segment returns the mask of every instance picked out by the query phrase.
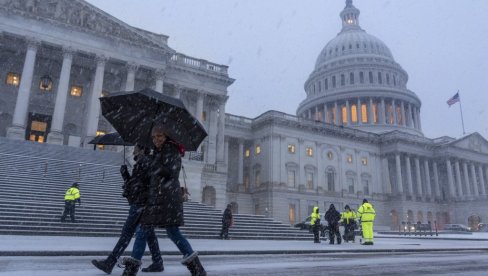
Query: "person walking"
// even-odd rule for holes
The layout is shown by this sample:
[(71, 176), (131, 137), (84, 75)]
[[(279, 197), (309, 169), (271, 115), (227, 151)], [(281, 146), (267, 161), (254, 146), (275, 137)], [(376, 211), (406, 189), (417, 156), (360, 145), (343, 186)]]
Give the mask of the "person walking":
[(228, 230), (229, 232), (229, 227), (231, 227), (233, 223), (233, 218), (232, 209), (231, 211), (232, 205), (230, 204), (229, 203), (224, 211), (222, 219), (222, 229), (219, 236), (220, 236), (220, 239), (229, 239)]
[[(129, 212), (122, 230), (118, 241), (113, 250), (105, 260), (91, 260), (94, 266), (108, 274), (111, 273), (118, 259), (126, 249), (135, 232), (145, 204), (147, 200), (148, 192), (149, 176), (148, 171), (150, 160), (148, 156), (150, 152), (149, 149), (139, 145), (135, 145), (133, 153), (135, 164), (132, 170), (132, 175), (130, 175), (126, 165), (122, 165), (120, 169), (121, 174), (124, 180), (123, 191), (123, 196), (128, 200), (129, 206)], [(160, 272), (164, 270), (163, 260), (159, 248), (158, 242), (154, 235), (147, 239), (151, 253), (153, 262), (149, 267), (143, 269), (144, 272)], [(136, 236), (145, 243), (146, 237)]]
[(80, 195), (79, 186), (77, 182), (74, 182), (68, 190), (66, 191), (64, 199), (65, 201), (65, 207), (63, 213), (61, 217), (61, 222), (64, 222), (67, 215), (69, 214), (70, 218), (71, 218), (71, 222), (76, 222), (75, 217), (75, 203), (78, 202), (80, 207), (81, 205), (81, 200)]
[[(151, 131), (151, 136), (154, 146), (149, 172), (150, 177), (148, 199), (140, 220), (140, 230), (147, 238), (154, 233), (154, 228), (157, 227), (165, 228), (167, 235), (180, 251), (183, 255), (181, 263), (186, 266), (193, 276), (205, 276), (206, 272), (198, 257), (198, 252), (194, 251), (188, 241), (181, 233), (179, 229), (184, 223), (183, 201), (180, 184), (178, 179), (182, 165), (181, 156), (184, 152), (182, 146), (168, 137), (165, 133), (163, 126), (156, 125)], [(146, 243), (134, 243), (134, 245), (131, 257), (127, 257), (122, 260), (122, 264), (125, 265), (124, 276), (132, 276), (136, 275), (141, 264), (141, 260), (145, 250)]]
[(341, 217), (340, 213), (336, 210), (334, 204), (330, 204), (329, 208), (326, 212), (324, 216), (325, 220), (328, 222), (329, 232), (329, 242), (330, 244), (334, 244), (335, 237), (337, 240), (337, 244), (341, 244), (341, 240), (342, 241), (339, 229), (339, 224)]
[(320, 238), (319, 234), (320, 228), (320, 218), (319, 207), (317, 206), (315, 206), (311, 215), (311, 220), (310, 225), (311, 223), (312, 230), (314, 237), (314, 243), (320, 243)]
[(355, 235), (354, 231), (356, 227), (356, 215), (354, 211), (348, 206), (350, 205), (345, 205), (345, 210), (341, 214), (341, 219), (345, 229), (343, 237), (343, 240), (346, 242), (350, 241), (355, 242)]
[(373, 245), (373, 224), (375, 217), (375, 211), (372, 205), (372, 204), (369, 203), (367, 199), (364, 199), (362, 205), (358, 208), (357, 215), (360, 221), (363, 235), (364, 241), (363, 245)]

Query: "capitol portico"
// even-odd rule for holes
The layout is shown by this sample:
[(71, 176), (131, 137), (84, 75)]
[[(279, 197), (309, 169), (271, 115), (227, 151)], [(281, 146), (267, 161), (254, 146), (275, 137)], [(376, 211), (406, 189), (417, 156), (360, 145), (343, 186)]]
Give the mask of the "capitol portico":
[(228, 89), (234, 81), (228, 74), (227, 67), (177, 52), (168, 46), (168, 36), (150, 32), (130, 26), (82, 0), (30, 1), (0, 0), (0, 77), (0, 136), (75, 147), (85, 147), (94, 136), (114, 131), (100, 114), (99, 97), (118, 91), (140, 90), (147, 87), (181, 99), (192, 113), (204, 124), (209, 134), (198, 152), (190, 152), (184, 160), (192, 199), (222, 208), (230, 202), (236, 212), (262, 214), (293, 224), (306, 218), (314, 206), (319, 206), (323, 213), (332, 202), (341, 210), (346, 204), (356, 209), (364, 197), (374, 204), (378, 213), (377, 224), (396, 228), (403, 221), (415, 222), (462, 223), (474, 226), (480, 221), (487, 222), (488, 141), (476, 132), (459, 139), (449, 137), (429, 138), (423, 136), (421, 122), (421, 97), (407, 88), (408, 74), (395, 60), (389, 48), (379, 39), (363, 30), (359, 24), (359, 10), (348, 0), (339, 17), (343, 28), (320, 52), (310, 75), (304, 84), (305, 98), (298, 106), (296, 116), (270, 110), (253, 119), (225, 113)]

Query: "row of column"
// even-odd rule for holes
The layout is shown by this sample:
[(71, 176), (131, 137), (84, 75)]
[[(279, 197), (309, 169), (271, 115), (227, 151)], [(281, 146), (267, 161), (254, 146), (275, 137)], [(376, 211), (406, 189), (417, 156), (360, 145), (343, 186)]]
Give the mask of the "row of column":
[[(395, 169), (398, 193), (404, 193), (404, 185), (406, 185), (406, 194), (410, 196), (423, 196), (425, 195), (429, 197), (433, 195), (438, 198), (441, 197), (441, 191), (439, 179), (439, 171), (437, 161), (430, 161), (426, 159), (421, 160), (418, 156), (412, 157), (408, 154), (403, 156), (403, 163), (405, 164), (404, 171), (402, 171), (402, 156), (398, 152), (395, 156)], [(469, 196), (486, 196), (486, 190), (484, 174), (488, 175), (488, 166), (471, 162), (455, 160), (453, 165), (450, 159), (446, 159), (445, 163), (449, 193), (450, 198)], [(413, 186), (414, 178), (417, 188), (415, 192)], [(403, 183), (403, 174), (405, 174), (406, 183)], [(414, 166), (412, 169), (412, 160), (413, 158)], [(463, 172), (461, 176), (461, 166)]]
[[(484, 175), (488, 176), (488, 166), (486, 166), (463, 160), (454, 159), (454, 163), (450, 159), (446, 159), (446, 164), (448, 179), (449, 193), (451, 197), (480, 196), (485, 196), (487, 191), (485, 184), (486, 184)], [(462, 167), (462, 173), (460, 172)]]
[[(346, 124), (349, 125), (354, 124), (358, 125), (367, 124), (389, 124), (405, 126), (417, 129), (421, 129), (420, 116), (420, 112), (419, 108), (408, 102), (392, 99), (386, 102), (385, 97), (375, 101), (373, 98), (367, 98), (363, 99), (359, 98), (356, 100), (347, 100), (339, 102), (327, 103), (321, 104), (307, 110), (305, 115), (309, 119), (322, 121), (328, 123), (339, 125), (343, 125), (342, 108), (344, 105), (346, 109)], [(356, 122), (353, 122), (351, 109), (352, 105), (356, 105)], [(367, 112), (366, 113), (367, 118), (364, 118), (367, 123), (363, 123), (362, 105), (365, 104)]]

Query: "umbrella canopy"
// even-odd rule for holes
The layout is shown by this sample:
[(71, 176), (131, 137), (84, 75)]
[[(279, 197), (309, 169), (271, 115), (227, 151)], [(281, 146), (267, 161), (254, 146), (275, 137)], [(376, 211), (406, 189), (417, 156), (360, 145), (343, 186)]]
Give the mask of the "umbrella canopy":
[(181, 100), (165, 95), (150, 89), (144, 89), (140, 91), (112, 93), (110, 96), (100, 98), (102, 114), (112, 125), (126, 142), (137, 143), (149, 147), (153, 146), (151, 138), (151, 131), (154, 125), (162, 126), (166, 135), (177, 142), (182, 144), (187, 151), (195, 151), (203, 140), (208, 135), (202, 124), (188, 111)]
[(126, 142), (121, 138), (120, 134), (115, 132), (116, 133), (111, 133), (97, 136), (90, 141), (89, 144), (108, 145), (118, 145), (129, 146), (133, 146), (133, 144), (128, 142)]

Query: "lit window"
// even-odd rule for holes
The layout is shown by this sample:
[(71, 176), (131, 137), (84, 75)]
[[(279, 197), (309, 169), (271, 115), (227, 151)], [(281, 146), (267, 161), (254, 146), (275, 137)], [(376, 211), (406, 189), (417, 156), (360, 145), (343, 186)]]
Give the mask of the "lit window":
[(306, 150), (307, 156), (308, 156), (312, 157), (313, 155), (313, 151), (312, 147), (307, 147)]
[(362, 118), (361, 119), (362, 123), (367, 123), (368, 121), (367, 107), (366, 104), (361, 104), (361, 114)]
[(251, 150), (247, 149), (245, 151), (245, 157), (249, 157), (250, 155), (250, 151)]
[(261, 146), (260, 145), (256, 145), (255, 149), (255, 153), (256, 155), (260, 154), (261, 150)]
[(368, 162), (368, 159), (365, 157), (364, 156), (361, 160), (361, 163), (365, 166), (367, 166)]
[(293, 144), (289, 144), (288, 147), (288, 152), (291, 153), (295, 153), (295, 145)]
[(342, 122), (345, 126), (347, 123), (347, 108), (346, 106), (342, 106)]
[(77, 97), (81, 97), (83, 88), (79, 86), (72, 86), (70, 90), (70, 95), (73, 96)]
[(327, 154), (328, 159), (331, 160), (333, 159), (333, 154), (330, 150)]
[(352, 155), (348, 154), (350, 155), (347, 155), (347, 159), (346, 157), (348, 163), (352, 163), (353, 159)]
[[(97, 131), (96, 134), (96, 136), (101, 136), (106, 134), (106, 132), (104, 131)], [(104, 147), (106, 146), (98, 144), (97, 147), (99, 150), (104, 150)]]
[(105, 97), (109, 95), (108, 91), (102, 90), (101, 95), (101, 97)]
[(244, 186), (246, 189), (246, 191), (249, 186), (249, 175), (245, 175), (244, 178), (243, 182)]
[(51, 91), (52, 89), (53, 82), (51, 78), (48, 76), (44, 76), (40, 79), (39, 84), (39, 89), (42, 91)]
[(10, 72), (10, 73), (7, 74), (6, 83), (6, 84), (14, 86), (19, 86), (20, 80), (20, 74)]
[(261, 185), (260, 176), (260, 171), (256, 171), (255, 174), (255, 187), (259, 187)]
[(373, 112), (372, 110), (373, 116), (373, 123), (378, 123), (378, 105), (379, 104), (375, 103), (373, 105)]
[(31, 126), (31, 130), (33, 131), (46, 132), (47, 128), (47, 124), (46, 122), (36, 121), (32, 121)]
[(351, 107), (351, 119), (352, 123), (357, 123), (358, 119), (357, 106), (356, 104), (352, 104)]

